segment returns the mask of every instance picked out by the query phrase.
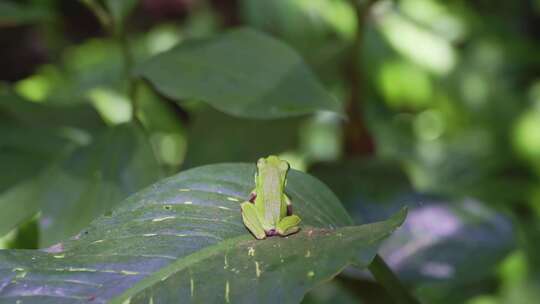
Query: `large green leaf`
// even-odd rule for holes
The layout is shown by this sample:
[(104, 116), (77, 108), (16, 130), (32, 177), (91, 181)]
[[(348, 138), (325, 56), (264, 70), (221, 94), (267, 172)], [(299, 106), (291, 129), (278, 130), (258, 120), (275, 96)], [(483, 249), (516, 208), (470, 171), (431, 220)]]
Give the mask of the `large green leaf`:
[(158, 91), (177, 100), (187, 99), (204, 101), (219, 110), (231, 115), (245, 117), (267, 119), (305, 114), (320, 110), (341, 112), (341, 104), (328, 94), (298, 54), (286, 45), (264, 34), (248, 29), (237, 29), (212, 38), (187, 41), (169, 51), (162, 53), (139, 65), (137, 73), (150, 81)]
[(163, 180), (130, 197), (109, 216), (100, 217), (78, 235), (45, 251), (19, 250), (0, 250), (0, 301), (7, 302), (23, 301), (27, 303), (70, 303), (88, 301), (100, 303), (113, 299), (113, 303), (173, 303), (196, 302), (201, 303), (224, 302), (238, 303), (269, 302), (292, 303), (300, 301), (306, 291), (315, 285), (336, 275), (350, 262), (365, 267), (375, 255), (379, 243), (404, 221), (405, 212), (399, 213), (387, 221), (361, 226), (350, 226), (351, 220), (333, 193), (315, 178), (294, 170), (290, 171), (287, 192), (293, 200), (294, 211), (303, 218), (301, 233), (285, 238), (274, 237), (263, 241), (256, 241), (247, 231), (242, 223), (239, 206), (253, 188), (254, 165), (242, 164), (220, 164), (196, 168)]
[(101, 214), (112, 210), (114, 206), (129, 195), (159, 179), (161, 175), (161, 171), (148, 142), (141, 130), (132, 125), (122, 125), (106, 131), (97, 138), (92, 144), (78, 149), (60, 163), (51, 167), (42, 174), (41, 181), (41, 195), (39, 199), (42, 212), (40, 223), (42, 237), (40, 241), (41, 245), (50, 245), (78, 232)]

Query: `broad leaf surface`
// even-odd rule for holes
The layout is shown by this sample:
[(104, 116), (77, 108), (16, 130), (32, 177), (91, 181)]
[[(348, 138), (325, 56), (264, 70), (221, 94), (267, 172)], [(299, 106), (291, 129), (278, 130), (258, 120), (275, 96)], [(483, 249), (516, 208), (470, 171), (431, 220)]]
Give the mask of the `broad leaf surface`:
[(138, 67), (138, 74), (149, 80), (159, 92), (177, 100), (200, 100), (227, 114), (244, 117), (267, 119), (299, 115), (321, 110), (341, 113), (341, 105), (328, 94), (298, 54), (285, 44), (264, 34), (248, 29), (237, 29), (212, 38), (187, 41), (170, 50), (152, 58)]
[(387, 221), (363, 226), (350, 226), (351, 220), (333, 193), (320, 182), (311, 176), (291, 170), (286, 191), (293, 200), (294, 212), (303, 218), (301, 232), (287, 238), (274, 237), (263, 241), (257, 241), (249, 234), (242, 223), (239, 206), (254, 186), (253, 177), (255, 166), (246, 164), (220, 164), (196, 168), (163, 180), (130, 197), (109, 216), (101, 217), (72, 239), (51, 247), (46, 251), (16, 250), (0, 251), (0, 302), (49, 303), (70, 303), (88, 301), (100, 303), (112, 300), (118, 304), (128, 300), (132, 303), (200, 302), (262, 303), (273, 302), (294, 303), (300, 301), (305, 292), (316, 284), (331, 278), (351, 262), (366, 266), (375, 254), (380, 241), (400, 225), (406, 215), (403, 211)]

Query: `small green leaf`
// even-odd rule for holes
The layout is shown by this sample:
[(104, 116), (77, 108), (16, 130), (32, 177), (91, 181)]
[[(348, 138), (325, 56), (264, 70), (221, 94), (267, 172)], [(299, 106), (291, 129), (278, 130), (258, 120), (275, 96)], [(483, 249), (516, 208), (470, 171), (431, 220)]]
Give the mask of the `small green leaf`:
[(136, 72), (150, 81), (158, 91), (176, 100), (199, 100), (207, 103), (219, 110), (230, 115), (252, 118), (267, 119), (300, 115), (322, 110), (341, 113), (341, 104), (329, 95), (297, 53), (282, 42), (254, 30), (244, 28), (231, 31), (215, 37), (206, 39), (187, 41), (169, 51), (157, 55), (138, 67)]
[(14, 186), (5, 191), (1, 192), (0, 197), (0, 210), (3, 210), (0, 214), (0, 236), (4, 235), (15, 228), (25, 220), (30, 218), (40, 210), (39, 200), (41, 194), (39, 185), (36, 179), (29, 178), (29, 179)]
[(314, 286), (335, 276), (347, 265), (353, 262), (365, 266), (371, 261), (377, 250), (378, 244), (401, 224), (405, 217), (405, 210), (385, 221), (361, 226), (350, 226), (351, 220), (333, 193), (318, 180), (301, 172), (291, 170), (286, 190), (293, 202), (294, 212), (303, 218), (302, 231), (287, 238), (274, 237), (258, 242), (248, 232), (242, 223), (239, 206), (248, 196), (254, 185), (253, 178), (256, 166), (245, 164), (220, 164), (196, 168), (163, 180), (130, 197), (109, 216), (101, 217), (72, 239), (41, 251), (21, 250), (0, 250), (0, 301), (23, 301), (27, 303), (71, 303), (85, 301), (121, 303), (182, 303), (186, 302), (215, 303), (254, 303), (296, 303)]

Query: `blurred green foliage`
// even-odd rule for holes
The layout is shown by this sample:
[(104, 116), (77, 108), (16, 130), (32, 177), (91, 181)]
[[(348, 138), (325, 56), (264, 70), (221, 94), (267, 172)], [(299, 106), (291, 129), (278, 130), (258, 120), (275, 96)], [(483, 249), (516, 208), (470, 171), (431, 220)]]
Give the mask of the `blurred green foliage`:
[[(480, 221), (469, 224), (483, 226), (477, 237), (484, 241), (500, 232), (505, 242), (487, 242), (474, 248), (472, 261), (490, 260), (488, 272), (466, 259), (436, 268), (453, 267), (480, 274), (471, 279), (461, 270), (447, 280), (440, 278), (427, 282), (407, 279), (407, 283), (425, 302), (450, 303), (533, 303), (540, 288), (538, 253), (540, 193), (540, 1), (341, 0), (133, 1), (5, 1), (0, 3), (0, 45), (10, 45), (0, 52), (0, 65), (15, 59), (21, 70), (0, 69), (0, 203), (3, 211), (0, 232), (6, 234), (0, 243), (5, 248), (29, 248), (54, 242), (75, 233), (98, 215), (108, 211), (124, 197), (161, 177), (191, 167), (215, 162), (252, 161), (265, 154), (279, 154), (324, 180), (339, 196), (356, 220), (366, 219), (367, 208), (380, 216), (405, 204), (418, 211), (433, 202), (426, 197), (437, 196), (436, 204), (462, 221), (470, 214), (490, 214)], [(328, 111), (298, 117), (260, 121), (256, 117), (277, 118), (269, 112), (268, 103), (306, 96), (294, 89), (300, 81), (311, 81), (307, 72), (285, 80), (284, 87), (249, 113), (234, 97), (250, 91), (248, 84), (221, 100), (220, 91), (236, 84), (222, 80), (220, 73), (237, 69), (257, 87), (264, 87), (273, 80), (275, 44), (283, 42), (296, 50), (337, 100), (345, 107), (346, 120)], [(249, 40), (242, 46), (247, 55), (252, 42), (258, 56), (232, 62), (216, 48), (211, 60), (201, 57), (201, 61), (214, 63), (202, 72), (192, 68), (193, 60), (165, 67), (160, 61), (151, 70), (158, 84), (136, 78), (134, 68), (167, 51), (183, 50), (196, 58), (205, 39), (228, 31), (230, 27), (239, 25), (257, 30), (280, 40)], [(346, 302), (355, 297), (370, 303), (378, 294), (351, 292), (351, 287), (371, 283), (369, 276), (353, 273), (345, 284), (340, 279), (306, 297), (306, 303), (328, 303), (336, 299)], [(450, 254), (471, 248), (467, 229), (433, 240)], [(76, 226), (64, 218), (64, 227), (49, 235), (50, 214), (58, 214), (61, 199), (74, 205), (69, 216), (64, 209), (60, 217), (76, 217)], [(198, 80), (198, 87), (181, 88), (175, 73)], [(422, 269), (422, 258), (415, 269), (395, 270), (403, 276)], [(376, 149), (351, 150), (349, 146), (361, 146), (369, 140)], [(122, 155), (140, 156), (136, 162), (124, 165)], [(58, 171), (79, 172), (61, 182)], [(79, 188), (79, 194), (64, 195), (62, 187)], [(137, 128), (117, 135), (105, 135), (129, 127)], [(227, 116), (244, 112), (250, 119)], [(476, 202), (468, 207), (461, 204), (470, 198)], [(45, 194), (48, 189), (48, 203), (38, 202)], [(316, 102), (318, 95), (304, 102)], [(296, 111), (285, 104), (284, 111)], [(429, 259), (443, 254), (435, 251)], [(112, 182), (112, 191), (103, 180)], [(412, 224), (417, 229), (432, 229)], [(118, 159), (117, 166), (107, 163)]]

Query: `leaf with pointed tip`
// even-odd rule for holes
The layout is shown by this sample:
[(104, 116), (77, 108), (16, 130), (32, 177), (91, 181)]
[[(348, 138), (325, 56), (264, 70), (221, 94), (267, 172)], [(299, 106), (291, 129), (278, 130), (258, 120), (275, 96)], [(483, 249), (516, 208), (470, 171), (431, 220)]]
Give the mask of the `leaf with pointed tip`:
[(405, 210), (385, 221), (361, 226), (350, 226), (351, 220), (333, 193), (316, 178), (291, 169), (286, 190), (293, 201), (294, 212), (303, 218), (301, 232), (286, 238), (273, 237), (262, 241), (254, 240), (242, 223), (239, 206), (247, 197), (253, 186), (254, 165), (242, 164), (220, 164), (195, 168), (161, 181), (130, 197), (109, 216), (103, 216), (74, 238), (43, 251), (19, 250), (0, 251), (0, 302), (22, 300), (26, 303), (71, 303), (84, 301), (121, 303), (129, 299), (131, 303), (210, 302), (253, 303), (298, 302), (310, 288), (333, 277), (349, 264), (367, 265), (376, 253), (378, 244), (401, 224), (405, 217)]
[(322, 110), (341, 113), (341, 104), (329, 95), (297, 53), (285, 44), (262, 33), (246, 28), (230, 31), (212, 38), (184, 42), (171, 50), (157, 55), (137, 67), (137, 74), (149, 80), (159, 92), (177, 100), (200, 100), (227, 114), (249, 118), (268, 119), (300, 115)]

